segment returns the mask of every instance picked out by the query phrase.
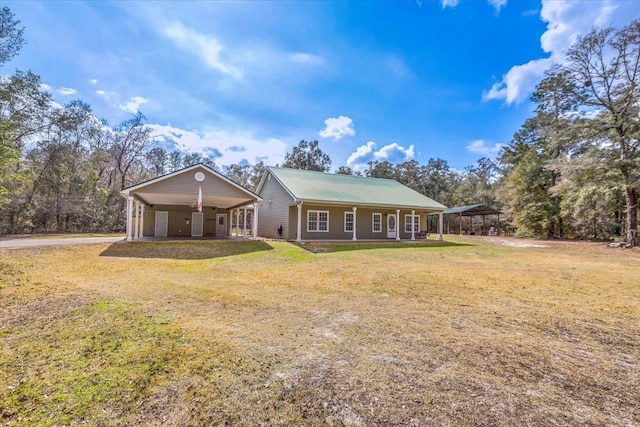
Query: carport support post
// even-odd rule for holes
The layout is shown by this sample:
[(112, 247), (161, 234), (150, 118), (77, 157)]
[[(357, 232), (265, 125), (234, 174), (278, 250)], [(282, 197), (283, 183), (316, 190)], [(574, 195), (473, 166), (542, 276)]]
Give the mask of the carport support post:
[(245, 206), (243, 210), (243, 238), (245, 238), (246, 240), (247, 235), (246, 231), (247, 223), (247, 207)]
[(253, 240), (257, 240), (258, 225), (258, 214), (259, 204), (254, 202), (253, 206), (254, 208), (252, 220), (252, 238)]
[(139, 237), (142, 238), (143, 238), (144, 234), (144, 217), (145, 205), (143, 204), (140, 205), (141, 210), (140, 215), (140, 228)]
[(135, 241), (139, 239), (139, 202), (134, 200), (135, 223), (134, 236)]
[(127, 199), (126, 221), (126, 226), (127, 238), (126, 236), (127, 241), (131, 241), (132, 239), (132, 220), (133, 200), (134, 200), (132, 196), (129, 196)]
[(302, 221), (302, 206), (303, 202), (301, 201), (297, 203), (297, 232), (296, 242), (301, 242)]
[(356, 215), (357, 207), (353, 207), (353, 235), (352, 240), (355, 241), (357, 240), (356, 229)]
[(400, 241), (400, 211), (398, 208), (396, 211), (396, 240), (399, 241)]
[(443, 239), (443, 213), (441, 210), (438, 214), (438, 224), (439, 240), (442, 241)]
[(414, 241), (415, 239), (415, 226), (414, 228), (415, 220), (415, 210), (412, 210), (411, 213), (411, 240)]

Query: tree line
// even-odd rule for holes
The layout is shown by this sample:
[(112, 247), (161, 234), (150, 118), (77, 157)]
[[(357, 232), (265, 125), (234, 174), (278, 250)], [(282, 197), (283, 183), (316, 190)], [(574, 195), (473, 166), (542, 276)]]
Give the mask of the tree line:
[[(535, 110), (494, 160), (483, 158), (461, 171), (451, 168), (445, 159), (433, 158), (422, 164), (414, 160), (393, 164), (387, 161), (371, 161), (362, 172), (346, 166), (337, 166), (335, 173), (394, 179), (447, 206), (486, 204), (508, 213), (508, 224), (518, 235), (545, 238), (621, 239), (630, 245), (638, 245), (638, 197), (640, 185), (640, 24), (637, 20), (622, 28), (595, 30), (577, 40), (567, 52), (565, 62), (549, 68), (531, 97)], [(60, 106), (54, 103), (38, 75), (30, 71), (16, 70), (11, 76), (0, 79), (0, 233), (120, 231), (124, 228), (124, 202), (119, 192), (127, 186), (198, 163), (204, 163), (249, 189), (255, 190), (266, 167), (266, 163), (217, 166), (214, 160), (200, 154), (166, 149), (158, 145), (140, 111), (116, 126), (95, 118), (89, 105), (79, 100)], [(318, 141), (301, 141), (286, 156), (281, 166), (329, 172), (332, 164), (330, 157), (320, 149)], [(24, 44), (24, 29), (6, 5), (0, 11), (0, 67), (17, 55)]]

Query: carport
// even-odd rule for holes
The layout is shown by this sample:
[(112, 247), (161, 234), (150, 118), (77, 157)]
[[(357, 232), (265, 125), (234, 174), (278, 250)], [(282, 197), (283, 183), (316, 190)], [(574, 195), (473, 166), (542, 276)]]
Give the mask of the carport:
[[(199, 237), (208, 236), (222, 238), (231, 235), (232, 218), (236, 218), (236, 235), (240, 234), (237, 228), (242, 227), (241, 237), (248, 238), (247, 228), (251, 229), (251, 238), (256, 239), (258, 219), (258, 203), (262, 200), (259, 196), (204, 164), (197, 164), (178, 171), (151, 179), (123, 189), (120, 194), (127, 199), (126, 218), (127, 241), (136, 240), (146, 236), (164, 237), (171, 236), (188, 236)], [(238, 223), (238, 218), (243, 218), (243, 224)]]
[[(500, 231), (499, 230), (500, 216), (502, 212), (489, 206), (482, 204), (476, 204), (474, 205), (462, 206), (449, 208), (444, 211), (445, 218), (447, 218), (447, 233), (451, 234), (450, 225), (450, 220), (452, 215), (459, 217), (459, 234), (463, 234), (463, 217), (468, 218), (468, 228), (472, 234), (473, 232), (473, 218), (477, 216), (482, 216), (482, 224), (484, 224), (487, 215), (497, 215), (497, 222), (498, 226), (495, 231), (496, 235), (499, 235)], [(481, 226), (481, 234), (484, 234)]]

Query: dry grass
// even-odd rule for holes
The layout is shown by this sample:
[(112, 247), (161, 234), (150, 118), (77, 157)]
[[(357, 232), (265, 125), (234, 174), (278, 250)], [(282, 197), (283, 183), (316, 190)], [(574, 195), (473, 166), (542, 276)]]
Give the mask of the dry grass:
[(301, 247), (284, 242), (145, 243), (6, 250), (0, 251), (0, 422), (12, 425), (37, 424), (256, 425), (639, 425), (640, 417), (640, 252), (606, 248), (602, 244), (546, 243), (544, 248), (499, 246), (471, 237), (443, 246), (430, 241), (403, 245), (366, 245), (312, 244)]

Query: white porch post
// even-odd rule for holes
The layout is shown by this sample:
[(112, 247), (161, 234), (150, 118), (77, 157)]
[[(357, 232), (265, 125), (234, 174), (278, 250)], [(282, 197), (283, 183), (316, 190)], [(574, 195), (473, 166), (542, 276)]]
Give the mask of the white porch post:
[(246, 240), (247, 235), (246, 231), (247, 223), (247, 207), (245, 206), (243, 210), (243, 238), (245, 238)]
[(353, 207), (353, 235), (352, 240), (355, 241), (357, 240), (356, 229), (357, 224), (356, 219), (356, 217), (357, 207)]
[(396, 240), (399, 241), (400, 241), (400, 233), (401, 229), (400, 224), (401, 224), (400, 217), (400, 211), (398, 208), (396, 211)]
[(131, 241), (132, 239), (132, 220), (133, 200), (134, 200), (132, 196), (127, 197), (126, 219), (126, 237), (127, 241)]
[(438, 226), (439, 240), (442, 241), (443, 239), (443, 213), (441, 210), (438, 215)]
[(302, 222), (302, 201), (300, 201), (297, 205), (297, 210), (298, 208), (297, 215), (297, 235), (296, 240), (297, 242), (301, 242)]
[(414, 241), (415, 239), (415, 226), (414, 228), (415, 222), (415, 210), (413, 210), (411, 211), (412, 217), (411, 222), (412, 220), (411, 227), (411, 240)]
[(134, 201), (134, 210), (135, 220), (134, 235), (134, 239), (137, 240), (139, 239), (139, 203), (138, 201)]
[(145, 205), (143, 204), (141, 204), (140, 209), (141, 207), (140, 220), (140, 230), (139, 237), (142, 238), (143, 238), (144, 234), (144, 217)]
[(252, 220), (252, 236), (253, 240), (257, 240), (258, 226), (258, 213), (259, 205), (257, 202), (253, 204), (254, 208)]

